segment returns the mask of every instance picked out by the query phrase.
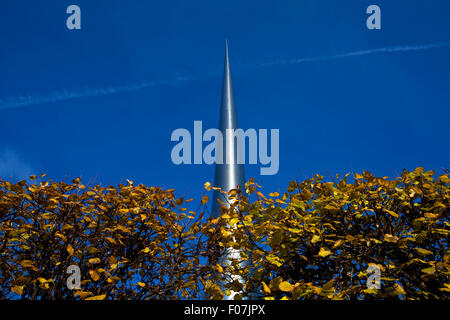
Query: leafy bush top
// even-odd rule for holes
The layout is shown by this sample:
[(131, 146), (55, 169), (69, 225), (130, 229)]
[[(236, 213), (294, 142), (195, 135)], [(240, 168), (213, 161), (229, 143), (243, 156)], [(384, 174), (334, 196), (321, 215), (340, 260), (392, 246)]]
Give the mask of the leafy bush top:
[[(377, 177), (367, 172), (326, 182), (318, 175), (300, 182), (290, 182), (286, 192), (282, 194), (275, 192), (265, 196), (253, 179), (246, 183), (244, 192), (238, 188), (228, 193), (229, 203), (222, 206), (222, 216), (216, 219), (208, 218), (208, 194), (203, 197), (195, 211), (189, 209), (192, 199), (176, 198), (173, 191), (133, 184), (104, 187), (83, 185), (79, 178), (69, 184), (32, 176), (34, 183), (0, 181), (0, 299), (220, 299), (234, 291), (239, 293), (236, 298), (244, 297), (274, 299), (448, 299), (450, 290), (449, 214), (450, 180), (447, 173), (435, 178), (433, 172), (419, 168), (412, 172), (404, 171), (400, 177), (393, 179)], [(81, 271), (81, 289), (69, 290), (66, 285), (67, 269), (70, 265), (78, 265)], [(381, 289), (367, 289), (368, 266), (376, 266), (381, 272)], [(239, 257), (224, 257), (233, 248), (240, 251)], [(204, 187), (209, 191), (214, 188), (207, 182)]]

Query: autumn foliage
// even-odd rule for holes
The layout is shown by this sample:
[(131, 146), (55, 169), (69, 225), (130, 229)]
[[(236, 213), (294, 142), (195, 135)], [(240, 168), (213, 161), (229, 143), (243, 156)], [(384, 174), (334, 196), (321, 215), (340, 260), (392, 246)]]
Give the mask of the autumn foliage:
[[(135, 184), (129, 180), (127, 185), (109, 186), (85, 186), (79, 178), (67, 183), (31, 176), (32, 183), (0, 181), (0, 299), (220, 299), (234, 291), (240, 293), (234, 298), (271, 299), (450, 299), (450, 250), (448, 244), (450, 225), (449, 219), (450, 181), (448, 174), (439, 175), (419, 168), (411, 172), (405, 171), (395, 179), (376, 177), (368, 172), (332, 178), (328, 183), (319, 174), (308, 180), (290, 182), (286, 192), (263, 194), (263, 189), (251, 179), (243, 188), (228, 192), (229, 203), (222, 206), (222, 217), (211, 219), (209, 209), (213, 186), (205, 184), (206, 194), (199, 200), (176, 198), (175, 191)], [(79, 266), (81, 273), (80, 289), (70, 290), (67, 286), (67, 268), (72, 265)], [(382, 285), (377, 289), (367, 287), (368, 266), (379, 268)], [(231, 248), (240, 249), (240, 258), (224, 260), (225, 253)]]

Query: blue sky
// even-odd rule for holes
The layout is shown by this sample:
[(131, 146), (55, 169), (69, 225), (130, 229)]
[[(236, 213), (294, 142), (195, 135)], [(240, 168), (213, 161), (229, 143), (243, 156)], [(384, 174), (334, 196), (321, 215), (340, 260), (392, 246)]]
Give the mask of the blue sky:
[[(205, 165), (173, 165), (169, 154), (175, 143), (170, 141), (171, 132), (179, 127), (193, 131), (193, 120), (202, 120), (204, 128), (218, 127), (225, 39), (229, 40), (235, 94), (240, 126), (244, 128), (280, 128), (280, 170), (276, 176), (259, 176), (259, 165), (246, 165), (246, 178), (254, 177), (269, 192), (285, 188), (290, 180), (309, 177), (316, 173), (324, 175), (369, 170), (378, 175), (392, 177), (404, 168), (411, 170), (418, 166), (438, 171), (450, 164), (449, 132), (450, 76), (450, 29), (448, 25), (449, 1), (365, 1), (359, 0), (259, 1), (125, 1), (121, 0), (21, 1), (5, 0), (0, 5), (0, 177), (18, 179), (32, 173), (45, 173), (55, 181), (80, 176), (87, 181), (95, 178), (97, 183), (116, 184), (128, 178), (138, 183), (177, 189), (179, 194), (199, 198), (204, 182), (213, 180), (214, 167)], [(72, 4), (80, 5), (82, 13), (82, 30), (70, 31), (66, 28), (66, 7)], [(382, 30), (366, 29), (366, 8), (372, 4), (380, 5), (382, 13)]]

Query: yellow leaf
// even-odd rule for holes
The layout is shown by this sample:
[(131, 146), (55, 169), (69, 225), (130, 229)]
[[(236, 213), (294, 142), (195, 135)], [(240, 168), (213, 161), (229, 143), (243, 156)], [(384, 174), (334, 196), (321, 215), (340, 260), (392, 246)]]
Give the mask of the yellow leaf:
[(278, 197), (279, 195), (279, 193), (277, 192), (272, 192), (274, 193), (269, 193), (269, 196), (272, 197)]
[(210, 191), (212, 188), (212, 186), (210, 182), (206, 182), (204, 185), (204, 188), (208, 191)]
[(146, 253), (150, 252), (150, 248), (147, 247), (144, 249), (140, 251)]
[(97, 281), (99, 280), (99, 276), (97, 272), (93, 270), (90, 270), (89, 272), (92, 279), (92, 280)]
[(444, 183), (450, 183), (450, 180), (448, 176), (446, 175), (442, 175), (436, 180), (439, 180), (443, 182)]
[(139, 286), (144, 288), (146, 285), (146, 284), (142, 282), (138, 282), (138, 284)]
[(23, 290), (24, 286), (15, 286), (11, 288), (11, 291), (14, 293), (21, 295), (23, 294)]
[(422, 174), (424, 170), (424, 168), (422, 167), (417, 167), (413, 172), (417, 174)]
[(359, 174), (355, 174), (355, 178), (358, 179), (363, 179), (363, 176)]
[(104, 300), (106, 296), (107, 295), (99, 295), (97, 296), (91, 297), (84, 300)]
[(46, 278), (40, 277), (39, 276), (38, 281), (42, 284), (48, 282), (48, 280), (44, 279)]
[(403, 287), (396, 283), (394, 286), (394, 289), (393, 294), (398, 295), (405, 295), (406, 293), (403, 288)]
[(288, 282), (286, 281), (284, 281), (280, 283), (279, 288), (282, 291), (287, 292), (291, 292), (293, 290), (293, 286)]
[(363, 179), (364, 177), (358, 173), (356, 175), (355, 173), (355, 178), (358, 179)]
[(237, 189), (231, 189), (228, 193), (229, 196), (231, 197), (235, 197), (237, 194)]
[(344, 242), (343, 240), (340, 240), (336, 241), (336, 242), (333, 246), (333, 248), (336, 248), (342, 245)]
[(56, 236), (60, 238), (64, 241), (67, 241), (67, 238), (62, 234), (58, 232), (56, 232), (55, 235)]
[(319, 252), (319, 256), (323, 257), (327, 257), (327, 256), (332, 254), (332, 252), (331, 251), (327, 249), (322, 247)]
[(202, 198), (201, 203), (202, 205), (206, 204), (209, 200), (209, 197), (206, 195)]
[(74, 251), (73, 247), (69, 244), (67, 247), (67, 250), (70, 256), (72, 256), (74, 252)]
[(312, 238), (311, 243), (313, 243), (313, 244), (319, 241), (320, 241), (320, 236), (318, 235), (314, 235)]
[(40, 285), (40, 287), (45, 289), (49, 289), (50, 287), (48, 283), (44, 283)]
[(393, 211), (392, 211), (385, 209), (385, 211), (394, 217), (397, 218), (399, 217), (399, 215)]
[(329, 298), (327, 299), (331, 299), (335, 296), (334, 281), (336, 280), (331, 280), (322, 287), (320, 291), (320, 295)]
[(441, 291), (450, 292), (450, 284), (444, 284), (444, 287), (438, 289)]
[(266, 258), (269, 262), (279, 267), (282, 265), (282, 264), (279, 257), (272, 254), (269, 254)]
[(264, 292), (267, 294), (270, 294), (271, 292), (271, 291), (268, 285), (264, 282), (262, 282)]
[(384, 237), (384, 241), (389, 242), (395, 243), (397, 242), (399, 238), (390, 234), (385, 234)]
[(425, 268), (421, 270), (423, 273), (430, 274), (434, 274), (436, 270), (435, 269), (434, 267), (428, 267), (430, 268)]
[(320, 295), (322, 293), (322, 289), (319, 287), (315, 286), (311, 286), (311, 289), (312, 287), (314, 293), (318, 295)]
[(415, 248), (416, 251), (420, 254), (425, 256), (426, 255), (433, 255), (433, 252), (430, 251), (425, 249), (419, 248)]
[(116, 257), (112, 256), (108, 257), (107, 259), (110, 264), (117, 263), (118, 261)]
[(279, 290), (280, 283), (284, 281), (283, 280), (281, 276), (279, 276), (275, 278), (270, 281), (270, 286), (269, 284), (271, 291), (275, 291)]
[(131, 231), (127, 228), (121, 225), (119, 225), (115, 228), (123, 232), (127, 233), (131, 233)]
[(19, 264), (24, 267), (27, 268), (29, 268), (35, 271), (39, 271), (39, 269), (35, 266), (34, 265), (32, 261), (30, 260), (22, 260)]
[(89, 263), (93, 264), (97, 264), (100, 263), (101, 259), (100, 261), (100, 258), (91, 258), (90, 260), (89, 258)]
[(267, 198), (259, 191), (257, 191), (257, 195), (261, 197), (265, 200), (267, 200)]
[(112, 244), (117, 244), (116, 240), (114, 240), (114, 239), (110, 237), (106, 237), (105, 239)]
[(83, 299), (91, 295), (92, 295), (92, 293), (88, 291), (76, 291), (74, 294), (74, 295), (79, 296)]

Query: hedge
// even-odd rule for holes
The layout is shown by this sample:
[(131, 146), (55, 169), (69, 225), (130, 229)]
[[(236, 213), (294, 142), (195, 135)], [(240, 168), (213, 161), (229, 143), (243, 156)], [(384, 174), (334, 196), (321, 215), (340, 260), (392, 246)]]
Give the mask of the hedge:
[[(205, 193), (200, 200), (177, 198), (174, 190), (136, 185), (131, 181), (117, 186), (84, 185), (79, 177), (70, 183), (53, 181), (44, 175), (13, 183), (0, 179), (0, 299), (87, 299), (91, 300), (116, 299), (221, 299), (235, 291), (234, 299), (333, 299), (344, 300), (367, 299), (450, 299), (449, 207), (450, 180), (446, 171), (438, 176), (432, 171), (418, 168), (411, 172), (405, 171), (397, 178), (377, 177), (369, 172), (334, 177), (328, 182), (320, 175), (301, 181), (291, 181), (284, 193), (273, 192), (265, 195), (262, 188), (252, 179), (243, 186), (228, 192), (229, 203), (223, 203), (221, 218), (213, 219), (209, 210), (213, 188), (210, 183), (205, 183)], [(73, 287), (73, 266), (80, 269), (78, 289)], [(225, 256), (232, 248), (241, 254), (235, 258)]]

